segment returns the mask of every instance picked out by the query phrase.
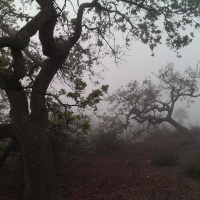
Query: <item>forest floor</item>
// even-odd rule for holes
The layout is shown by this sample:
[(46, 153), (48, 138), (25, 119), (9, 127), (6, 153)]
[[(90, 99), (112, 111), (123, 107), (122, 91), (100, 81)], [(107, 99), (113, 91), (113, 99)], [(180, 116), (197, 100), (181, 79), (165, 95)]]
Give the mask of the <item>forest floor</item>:
[[(93, 154), (78, 158), (74, 161), (67, 163), (57, 174), (61, 190), (67, 200), (140, 200), (200, 200), (200, 178), (193, 178), (186, 174), (183, 168), (183, 164), (194, 156), (200, 153), (200, 151), (197, 147), (185, 145), (181, 145), (181, 141), (176, 139), (172, 142), (165, 139), (157, 141), (140, 142), (130, 145), (122, 150), (115, 151), (111, 151), (105, 154)], [(11, 162), (0, 169), (0, 200), (21, 200), (24, 189), (23, 176), (16, 172), (16, 170), (12, 171), (11, 163)], [(178, 164), (174, 166), (156, 166), (152, 164), (152, 154), (159, 149), (166, 149), (179, 155)]]

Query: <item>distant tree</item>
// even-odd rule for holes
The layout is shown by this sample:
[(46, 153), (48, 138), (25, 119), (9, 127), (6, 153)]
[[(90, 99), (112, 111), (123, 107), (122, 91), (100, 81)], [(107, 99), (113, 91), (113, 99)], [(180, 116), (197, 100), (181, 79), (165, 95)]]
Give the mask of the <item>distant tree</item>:
[(187, 111), (183, 108), (180, 108), (180, 107), (176, 109), (174, 113), (174, 118), (177, 118), (178, 119), (178, 123), (182, 125), (183, 124), (183, 120), (188, 118), (189, 116)]
[[(107, 131), (110, 130), (114, 127), (118, 127), (118, 134), (123, 129), (127, 129), (128, 127), (133, 126), (133, 122), (135, 121), (142, 124), (146, 121), (146, 126), (142, 129), (135, 133), (138, 134), (143, 131), (149, 129), (153, 125), (161, 124), (163, 122), (167, 122), (172, 125), (181, 132), (185, 134), (191, 142), (195, 142), (195, 138), (188, 129), (177, 122), (173, 118), (173, 114), (175, 105), (178, 100), (186, 100), (189, 106), (193, 101), (192, 99), (200, 96), (199, 88), (199, 84), (200, 74), (199, 65), (195, 70), (190, 67), (182, 74), (175, 70), (173, 64), (168, 64), (165, 68), (161, 69), (156, 77), (159, 79), (159, 84), (154, 84), (151, 80), (151, 78), (146, 78), (143, 82), (141, 86), (137, 81), (131, 81), (125, 88), (123, 86), (111, 95), (106, 98), (110, 106), (108, 110), (110, 114), (105, 114), (99, 117), (102, 121), (101, 127), (105, 127)], [(124, 116), (124, 122), (118, 118), (120, 116)], [(186, 117), (186, 112), (184, 116)]]
[[(24, 162), (25, 190), (24, 198), (30, 200), (56, 200), (61, 199), (60, 193), (56, 179), (56, 175), (53, 163), (51, 146), (47, 135), (48, 119), (51, 106), (48, 101), (58, 101), (66, 109), (76, 107), (79, 112), (87, 108), (96, 110), (96, 104), (100, 101), (100, 97), (106, 91), (107, 87), (102, 87), (88, 96), (83, 94), (87, 86), (83, 78), (87, 73), (91, 81), (97, 83), (95, 76), (100, 75), (93, 66), (102, 66), (102, 60), (107, 56), (113, 56), (114, 62), (118, 64), (125, 55), (125, 47), (129, 48), (134, 41), (139, 40), (144, 44), (148, 44), (152, 52), (156, 46), (160, 44), (164, 30), (166, 34), (166, 45), (177, 52), (180, 48), (189, 44), (194, 36), (194, 32), (183, 34), (183, 30), (190, 26), (197, 30), (200, 26), (198, 17), (200, 16), (199, 1), (195, 0), (176, 1), (144, 0), (133, 1), (129, 0), (115, 0), (108, 1), (102, 0), (78, 1), (63, 1), (53, 0), (0, 0), (0, 47), (1, 51), (0, 70), (0, 88), (5, 92), (10, 104), (10, 123), (0, 125), (0, 138), (9, 137), (17, 139), (20, 145)], [(64, 88), (59, 91), (51, 86), (54, 80), (60, 81)], [(123, 42), (116, 37), (118, 31), (122, 36)], [(21, 2), (22, 6), (15, 6)], [(38, 34), (37, 39), (32, 37)], [(61, 100), (65, 100), (64, 104)]]

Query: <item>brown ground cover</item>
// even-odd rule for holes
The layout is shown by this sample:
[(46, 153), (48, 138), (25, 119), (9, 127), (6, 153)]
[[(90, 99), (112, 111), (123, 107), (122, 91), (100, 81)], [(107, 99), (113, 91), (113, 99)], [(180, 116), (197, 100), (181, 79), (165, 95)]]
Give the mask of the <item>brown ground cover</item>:
[[(175, 200), (179, 199), (184, 200), (200, 200), (200, 179), (196, 178), (192, 178), (185, 173), (182, 167), (182, 164), (200, 151), (195, 147), (186, 145), (182, 146), (180, 140), (168, 141), (165, 140), (159, 141), (152, 141), (137, 143), (122, 150), (114, 151), (104, 154), (94, 154), (79, 158), (66, 164), (58, 173), (58, 177), (61, 189), (66, 199), (71, 200), (129, 200), (133, 199), (150, 200)], [(18, 173), (10, 161), (0, 170), (0, 200), (21, 200), (24, 188), (22, 174)], [(179, 156), (178, 164), (175, 166), (153, 166), (151, 160), (152, 154), (155, 150), (160, 148), (169, 149), (177, 153)]]

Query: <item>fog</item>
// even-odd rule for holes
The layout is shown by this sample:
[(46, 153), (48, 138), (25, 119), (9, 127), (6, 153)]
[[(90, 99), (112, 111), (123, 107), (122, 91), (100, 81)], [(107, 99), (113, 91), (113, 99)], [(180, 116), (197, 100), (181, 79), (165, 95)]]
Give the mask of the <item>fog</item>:
[[(113, 58), (107, 58), (103, 61), (107, 69), (102, 75), (104, 78), (104, 80), (100, 81), (100, 84), (109, 84), (109, 92), (110, 94), (121, 86), (125, 86), (132, 80), (136, 80), (141, 83), (143, 79), (147, 76), (151, 76), (153, 81), (159, 80), (150, 72), (158, 73), (158, 70), (164, 67), (169, 63), (174, 63), (174, 69), (183, 72), (189, 65), (194, 69), (200, 60), (199, 51), (200, 53), (200, 33), (196, 31), (195, 37), (192, 43), (185, 47), (180, 50), (181, 58), (178, 58), (176, 53), (168, 48), (164, 43), (157, 47), (154, 52), (154, 57), (148, 46), (139, 42), (135, 42), (132, 47), (131, 51), (127, 51), (127, 56), (123, 58), (126, 62), (124, 62), (118, 66), (115, 65)], [(175, 108), (180, 107), (184, 108), (188, 111), (189, 117), (188, 119), (184, 120), (184, 125), (188, 126), (191, 124), (195, 125), (200, 124), (200, 98), (194, 98), (195, 102), (196, 103), (190, 104), (190, 108), (186, 107), (186, 102), (177, 102)], [(105, 112), (107, 108), (106, 102), (101, 102), (99, 105), (99, 113)]]

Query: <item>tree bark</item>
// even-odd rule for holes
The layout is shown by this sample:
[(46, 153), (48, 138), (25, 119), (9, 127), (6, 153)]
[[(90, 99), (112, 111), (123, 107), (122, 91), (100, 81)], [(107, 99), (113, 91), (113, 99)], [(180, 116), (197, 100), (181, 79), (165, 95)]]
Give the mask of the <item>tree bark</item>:
[[(11, 125), (10, 132), (15, 136), (19, 143), (21, 148), (21, 152), (23, 157), (24, 163), (25, 190), (24, 199), (27, 200), (58, 200), (62, 199), (59, 191), (59, 187), (57, 183), (56, 174), (54, 167), (53, 161), (52, 150), (50, 142), (48, 136), (46, 132), (46, 123), (48, 120), (48, 115), (46, 111), (44, 94), (38, 92), (34, 96), (35, 99), (39, 99), (38, 104), (32, 107), (31, 106), (32, 110), (37, 109), (39, 116), (35, 116), (30, 117), (28, 102), (27, 96), (24, 90), (19, 91), (5, 91), (9, 99), (11, 110), (10, 109)], [(39, 117), (40, 121), (36, 120)]]
[(23, 157), (24, 161), (24, 169), (25, 185), (25, 189), (24, 200), (58, 200), (62, 199), (59, 189), (59, 186), (56, 179), (56, 174), (53, 162), (52, 150), (51, 145), (46, 132), (43, 128), (39, 127), (29, 120), (28, 122), (16, 125), (17, 132), (20, 134), (17, 134), (17, 138), (20, 144)]

